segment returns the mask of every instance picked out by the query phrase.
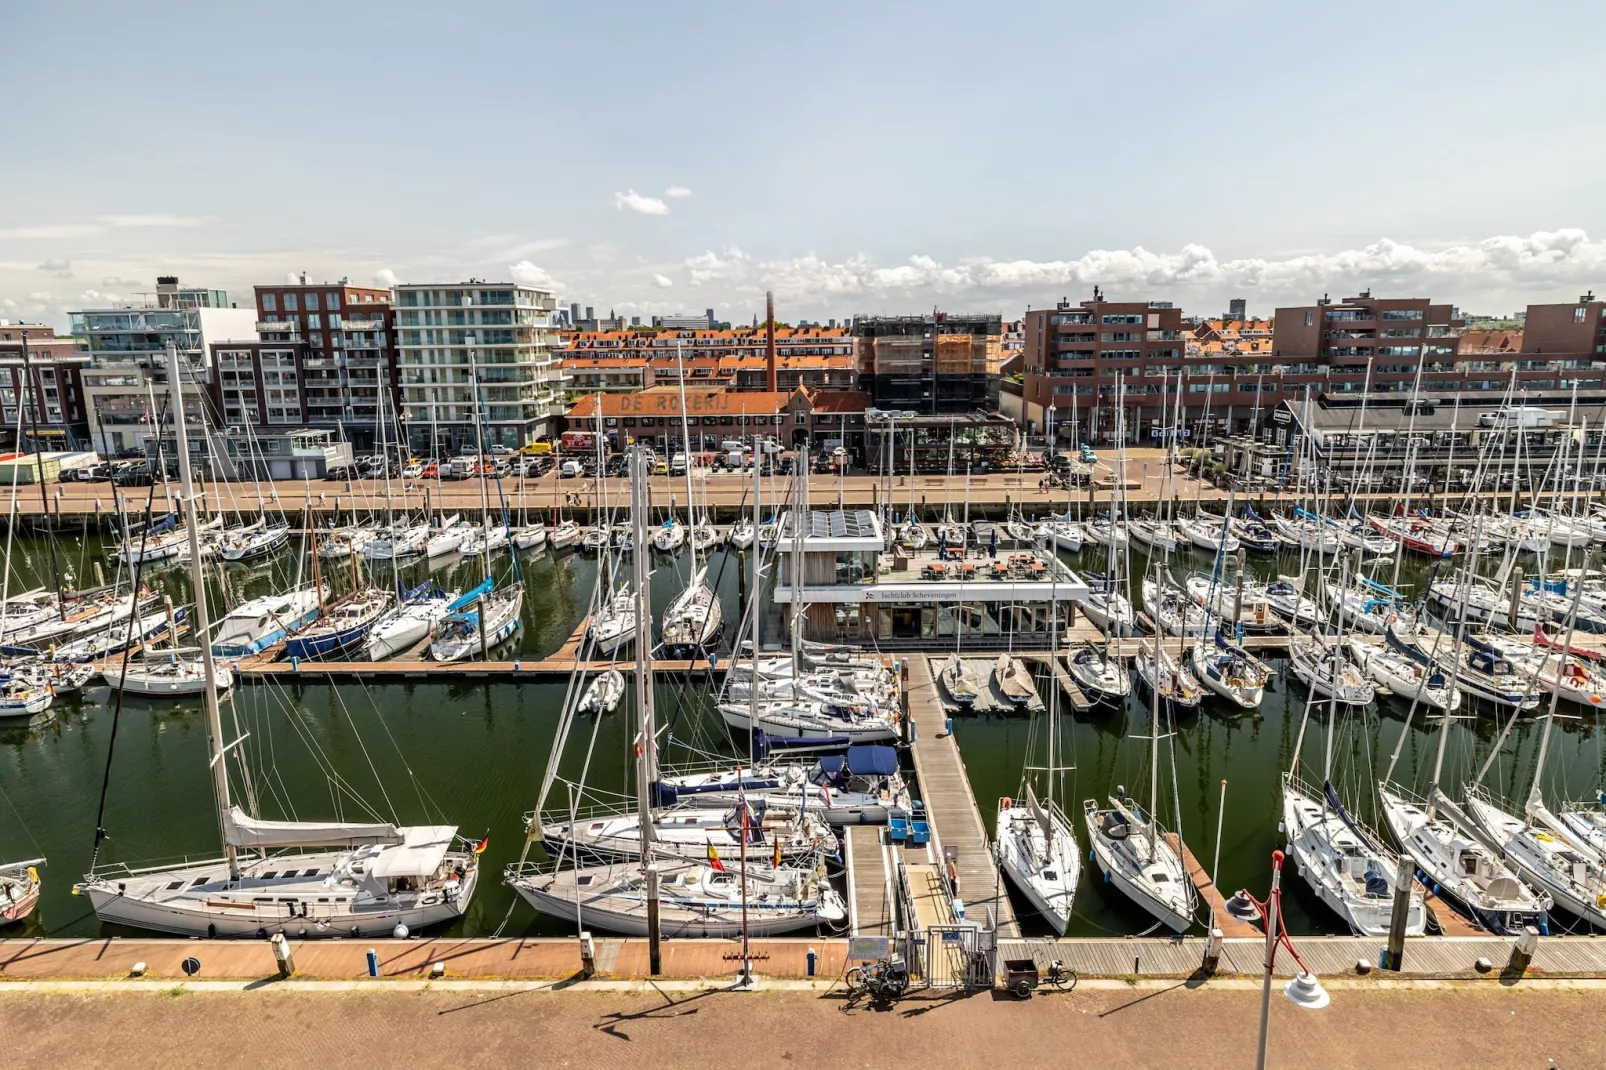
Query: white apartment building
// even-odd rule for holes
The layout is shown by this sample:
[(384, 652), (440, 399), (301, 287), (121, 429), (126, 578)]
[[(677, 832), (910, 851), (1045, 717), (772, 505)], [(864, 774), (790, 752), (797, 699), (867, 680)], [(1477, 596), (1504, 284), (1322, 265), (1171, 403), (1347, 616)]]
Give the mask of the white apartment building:
[(395, 325), (403, 411), (408, 441), (414, 449), (437, 455), (475, 444), (476, 411), (484, 429), (485, 443), (518, 447), (554, 433), (553, 418), (563, 412), (563, 374), (555, 357), (557, 305), (551, 292), (511, 283), (470, 280), (462, 283), (401, 285), (394, 288)]
[(71, 313), (72, 332), (78, 351), (89, 354), (89, 365), (82, 373), (90, 439), (94, 448), (108, 457), (123, 449), (140, 447), (157, 427), (152, 416), (166, 406), (166, 344), (173, 341), (188, 372), (184, 390), (186, 412), (191, 420), (201, 421), (206, 410), (205, 390), (211, 376), (210, 345), (223, 340), (256, 340), (256, 310), (232, 308), (224, 290), (180, 287), (177, 277), (159, 277), (153, 300), (114, 308), (89, 309)]

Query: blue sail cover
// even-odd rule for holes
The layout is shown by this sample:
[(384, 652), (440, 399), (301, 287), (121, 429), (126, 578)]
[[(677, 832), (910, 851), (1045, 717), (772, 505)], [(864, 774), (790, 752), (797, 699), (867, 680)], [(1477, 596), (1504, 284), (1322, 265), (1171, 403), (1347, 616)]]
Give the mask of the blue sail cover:
[(448, 611), (454, 613), (472, 604), (482, 596), (491, 593), (494, 589), (494, 581), (486, 580), (482, 584), (453, 601), (448, 607)]
[(413, 603), (423, 601), (431, 597), (441, 595), (440, 590), (432, 580), (428, 580), (410, 589), (403, 588), (400, 599), (405, 603)]
[(893, 747), (880, 745), (857, 745), (848, 747), (846, 755), (846, 766), (857, 776), (890, 776), (898, 771), (897, 753)]
[(175, 514), (169, 513), (160, 520), (153, 522), (148, 530), (151, 534), (163, 533), (175, 529), (177, 525), (177, 519)]
[(1362, 576), (1357, 577), (1362, 585), (1367, 588), (1385, 595), (1396, 600), (1404, 600), (1404, 594), (1392, 588)]

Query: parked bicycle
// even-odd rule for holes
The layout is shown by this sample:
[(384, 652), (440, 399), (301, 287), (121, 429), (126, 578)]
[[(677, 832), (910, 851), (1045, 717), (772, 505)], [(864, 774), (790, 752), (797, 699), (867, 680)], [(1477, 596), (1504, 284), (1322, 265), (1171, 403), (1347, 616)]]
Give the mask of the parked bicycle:
[(1067, 992), (1074, 990), (1078, 981), (1078, 975), (1074, 970), (1064, 966), (1063, 962), (1055, 959), (1041, 977), (1042, 982), (1053, 985), (1056, 990)]
[(850, 1006), (867, 995), (875, 1002), (891, 1002), (903, 997), (909, 986), (908, 968), (900, 955), (885, 959), (849, 970), (845, 979), (848, 986), (848, 1002)]

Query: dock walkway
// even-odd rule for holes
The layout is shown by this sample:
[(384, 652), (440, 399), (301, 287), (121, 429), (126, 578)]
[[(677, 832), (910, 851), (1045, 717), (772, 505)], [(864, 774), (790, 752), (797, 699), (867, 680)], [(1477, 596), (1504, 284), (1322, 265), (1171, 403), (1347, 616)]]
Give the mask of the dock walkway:
[(883, 826), (848, 826), (844, 840), (851, 896), (852, 934), (866, 936), (893, 935), (896, 928), (894, 901), (890, 892), (893, 882), (887, 855), (881, 840)]
[(1018, 932), (1015, 916), (990, 846), (989, 839), (955, 740), (945, 733), (946, 713), (927, 657), (916, 655), (908, 658), (907, 701), (915, 735), (912, 751), (921, 797), (929, 814), (939, 862), (950, 851), (954, 853), (959, 899), (966, 904), (967, 920), (983, 922), (982, 909), (990, 909), (1002, 936), (1012, 936)]
[(1211, 876), (1193, 854), (1185, 841), (1180, 841), (1176, 833), (1166, 833), (1165, 838), (1174, 850), (1179, 847), (1183, 864), (1200, 895), (1210, 909), (1214, 920), (1214, 925), (1222, 931), (1224, 938), (1250, 938), (1263, 935), (1259, 928), (1232, 915), (1226, 908), (1225, 898)]

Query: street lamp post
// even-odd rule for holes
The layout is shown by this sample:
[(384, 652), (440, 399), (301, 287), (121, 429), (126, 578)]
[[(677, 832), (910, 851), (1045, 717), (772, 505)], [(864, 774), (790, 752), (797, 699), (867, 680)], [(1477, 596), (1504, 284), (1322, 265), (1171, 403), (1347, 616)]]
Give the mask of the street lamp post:
[[(1305, 965), (1294, 948), (1282, 923), (1280, 880), (1281, 867), (1285, 857), (1282, 851), (1274, 851), (1272, 856), (1273, 868), (1270, 893), (1265, 903), (1259, 904), (1266, 927), (1265, 955), (1256, 1065), (1258, 1070), (1265, 1070), (1266, 1065), (1271, 987), (1278, 947), (1285, 946), (1301, 969), (1298, 975), (1284, 986), (1283, 991), (1286, 998), (1297, 1006), (1307, 1009), (1323, 1009), (1330, 1001), (1330, 996)], [(1252, 899), (1247, 892), (1239, 892), (1243, 896)]]

